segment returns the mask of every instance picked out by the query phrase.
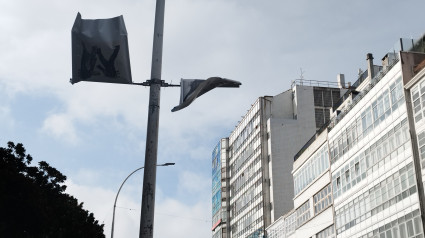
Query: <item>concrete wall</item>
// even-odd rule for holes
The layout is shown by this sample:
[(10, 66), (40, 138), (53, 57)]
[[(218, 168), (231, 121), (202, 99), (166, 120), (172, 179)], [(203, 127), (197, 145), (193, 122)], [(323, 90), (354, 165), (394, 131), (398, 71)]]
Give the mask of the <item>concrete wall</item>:
[(271, 214), (271, 222), (288, 212), (293, 208), (294, 187), (292, 173), (292, 167), (294, 160), (294, 156), (302, 147), (314, 134), (316, 130), (315, 124), (314, 113), (313, 88), (306, 86), (296, 86), (295, 88), (297, 91), (295, 100), (296, 102), (298, 115), (296, 120), (293, 119), (292, 98), (292, 91), (288, 91), (278, 95), (273, 98), (272, 110), (272, 114), (267, 123), (269, 138), (267, 143), (269, 152), (270, 160), (268, 165), (270, 182), (270, 201), (272, 205)]
[(269, 148), (271, 149), (269, 167), (271, 172), (270, 175), (271, 191), (272, 215), (272, 221), (283, 215), (294, 207), (292, 201), (293, 193), (293, 180), (291, 172), (292, 170), (293, 157), (292, 155), (296, 153), (297, 142), (291, 141), (291, 138), (296, 138), (298, 134), (298, 124), (293, 120), (277, 119), (271, 118), (268, 122), (270, 130)]
[(315, 125), (314, 106), (314, 102), (313, 87), (296, 85), (294, 88), (295, 94), (295, 99), (297, 107), (296, 108), (297, 120), (299, 124), (305, 126), (309, 131), (313, 126), (314, 128), (310, 134), (309, 137), (310, 138), (314, 135), (315, 131)]
[(400, 56), (402, 65), (403, 79), (404, 84), (406, 84), (413, 78), (415, 74), (414, 70), (417, 65), (421, 63), (425, 58), (425, 54), (423, 53), (409, 52), (400, 52)]
[(294, 115), (294, 107), (292, 101), (292, 94), (293, 96), (292, 90), (288, 90), (273, 97), (273, 102), (271, 110), (272, 110), (271, 113), (270, 117), (279, 118), (293, 119)]

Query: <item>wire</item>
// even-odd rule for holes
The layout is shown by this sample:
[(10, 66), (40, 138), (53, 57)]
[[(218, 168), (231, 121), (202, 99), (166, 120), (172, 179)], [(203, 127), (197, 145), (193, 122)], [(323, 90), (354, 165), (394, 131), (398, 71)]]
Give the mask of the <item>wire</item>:
[(169, 214), (162, 213), (158, 213), (156, 214), (163, 215), (172, 217), (183, 218), (181, 219), (196, 220), (206, 222), (212, 222), (212, 220), (205, 219), (199, 218), (195, 218), (185, 217)]
[[(212, 222), (212, 220), (199, 218), (188, 217), (184, 217), (176, 215), (168, 214), (164, 213), (160, 213), (156, 212), (156, 214), (161, 215), (173, 217), (179, 218), (183, 219), (194, 220), (205, 222)], [(124, 209), (128, 210), (133, 211), (139, 210), (137, 209), (124, 207), (118, 206), (115, 207), (118, 208)]]
[(116, 208), (126, 209), (127, 210), (136, 211), (137, 209), (130, 208), (124, 207), (116, 206)]

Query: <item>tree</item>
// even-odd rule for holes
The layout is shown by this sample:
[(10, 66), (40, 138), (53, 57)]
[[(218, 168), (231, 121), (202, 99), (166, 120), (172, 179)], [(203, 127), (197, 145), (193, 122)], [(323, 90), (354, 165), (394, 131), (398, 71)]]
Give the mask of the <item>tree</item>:
[(44, 161), (39, 162), (38, 167), (34, 166), (30, 166), (32, 159), (31, 155), (27, 154), (23, 145), (9, 142), (7, 148), (0, 147), (0, 237), (41, 237), (45, 238), (76, 237), (88, 237), (92, 238), (105, 237), (103, 233), (103, 223), (101, 226), (92, 214), (83, 209), (83, 203), (78, 203), (77, 199), (70, 195), (65, 193), (66, 188), (63, 184), (67, 177)]

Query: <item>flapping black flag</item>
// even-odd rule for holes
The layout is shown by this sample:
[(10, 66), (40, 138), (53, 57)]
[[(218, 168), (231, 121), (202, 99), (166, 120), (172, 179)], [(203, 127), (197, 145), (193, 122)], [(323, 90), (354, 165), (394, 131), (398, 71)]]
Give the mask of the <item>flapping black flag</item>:
[(73, 84), (82, 81), (87, 81), (112, 83), (132, 84), (127, 33), (124, 22), (123, 16), (107, 19), (81, 19), (81, 14), (78, 13), (72, 29), (72, 76), (71, 83)]
[(182, 78), (180, 88), (181, 86), (180, 104), (172, 109), (171, 111), (174, 112), (184, 108), (191, 104), (196, 98), (213, 89), (217, 87), (238, 87), (242, 84), (240, 82), (223, 78), (217, 77), (211, 77), (206, 80), (194, 79), (183, 79)]

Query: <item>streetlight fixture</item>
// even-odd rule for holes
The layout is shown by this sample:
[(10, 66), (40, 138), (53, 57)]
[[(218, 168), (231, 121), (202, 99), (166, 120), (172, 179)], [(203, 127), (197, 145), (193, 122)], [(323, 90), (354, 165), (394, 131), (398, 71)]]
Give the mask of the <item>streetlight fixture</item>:
[[(129, 174), (125, 179), (120, 186), (118, 191), (114, 202), (113, 213), (112, 221), (111, 234), (111, 238), (113, 238), (114, 234), (114, 228), (115, 214), (117, 199), (120, 192), (124, 184), (128, 179), (128, 178), (136, 172), (144, 168), (145, 167), (140, 167)], [(155, 166), (166, 166), (175, 165), (175, 163), (166, 163), (162, 164), (158, 164)]]

